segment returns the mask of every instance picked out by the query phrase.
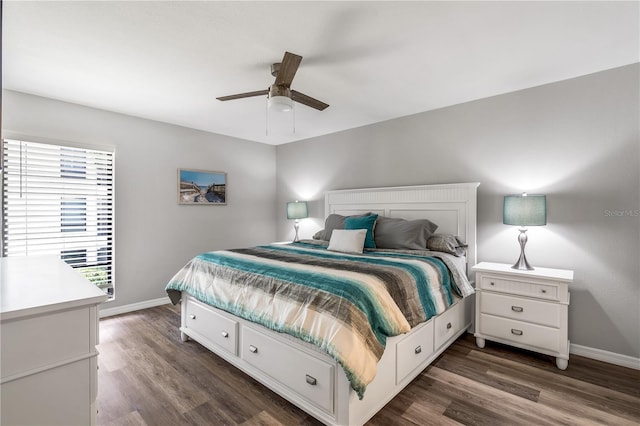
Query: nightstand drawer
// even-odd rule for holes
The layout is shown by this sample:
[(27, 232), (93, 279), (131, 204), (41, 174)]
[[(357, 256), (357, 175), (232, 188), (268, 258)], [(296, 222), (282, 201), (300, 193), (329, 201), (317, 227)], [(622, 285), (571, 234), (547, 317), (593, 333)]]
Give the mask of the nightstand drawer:
[(480, 282), (480, 288), (484, 290), (490, 290), (500, 292), (527, 296), (556, 301), (565, 300), (559, 292), (558, 286), (548, 283), (542, 283), (531, 280), (526, 281), (512, 280), (505, 279), (492, 276), (482, 275)]
[(481, 313), (513, 319), (525, 322), (535, 323), (541, 325), (557, 328), (561, 327), (561, 316), (566, 310), (559, 303), (548, 302), (487, 292), (478, 292), (477, 297), (481, 297), (480, 305)]
[(560, 330), (558, 329), (538, 325), (494, 316), (485, 314), (481, 314), (480, 333), (489, 337), (494, 337), (500, 340), (514, 342), (521, 346), (527, 346), (533, 349), (541, 349), (556, 352), (560, 352)]

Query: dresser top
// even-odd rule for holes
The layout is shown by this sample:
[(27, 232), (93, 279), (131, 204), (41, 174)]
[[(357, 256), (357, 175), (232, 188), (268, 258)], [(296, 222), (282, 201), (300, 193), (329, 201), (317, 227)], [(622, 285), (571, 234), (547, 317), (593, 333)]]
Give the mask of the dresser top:
[(482, 262), (472, 267), (472, 270), (478, 272), (491, 272), (504, 274), (523, 277), (533, 277), (553, 279), (560, 281), (572, 282), (574, 273), (572, 270), (568, 270), (536, 267), (534, 270), (520, 270), (511, 268), (511, 265), (507, 264), (487, 262)]
[(63, 261), (57, 256), (30, 256), (26, 257), (6, 257), (0, 258), (0, 320), (7, 320), (89, 305), (93, 305), (103, 302), (107, 299), (107, 295)]

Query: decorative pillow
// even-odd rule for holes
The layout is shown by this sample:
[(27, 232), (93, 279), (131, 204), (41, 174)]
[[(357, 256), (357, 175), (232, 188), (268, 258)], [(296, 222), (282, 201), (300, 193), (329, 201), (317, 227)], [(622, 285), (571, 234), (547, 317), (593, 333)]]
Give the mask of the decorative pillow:
[(366, 229), (366, 237), (364, 243), (364, 248), (376, 248), (374, 237), (374, 229), (378, 215), (376, 214), (372, 214), (364, 217), (347, 217), (345, 220), (345, 230), (362, 229)]
[(327, 249), (333, 251), (349, 253), (362, 254), (367, 231), (366, 229), (349, 230), (339, 229), (335, 229), (332, 233)]
[(324, 229), (317, 232), (312, 238), (315, 239), (329, 241), (331, 237), (333, 229), (345, 229), (345, 221), (347, 217), (363, 217), (368, 216), (372, 214), (371, 212), (367, 212), (367, 213), (359, 215), (348, 216), (344, 216), (337, 214), (331, 214), (327, 217), (325, 221), (325, 225)]
[(380, 216), (377, 221), (375, 231), (375, 243), (377, 248), (394, 249), (407, 249), (424, 250), (427, 246), (427, 241), (432, 234), (437, 229), (437, 225), (427, 219), (409, 220), (398, 218), (391, 218)]
[(445, 252), (459, 257), (465, 254), (468, 246), (460, 237), (449, 234), (434, 234), (427, 240), (427, 248), (431, 250)]

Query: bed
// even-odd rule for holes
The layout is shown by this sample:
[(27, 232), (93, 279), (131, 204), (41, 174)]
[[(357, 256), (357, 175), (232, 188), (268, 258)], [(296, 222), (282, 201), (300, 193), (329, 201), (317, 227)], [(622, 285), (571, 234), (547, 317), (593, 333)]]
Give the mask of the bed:
[[(456, 236), (467, 243), (465, 257), (421, 250), (395, 250), (373, 249), (356, 254), (336, 249), (336, 235), (330, 242), (306, 240), (292, 244), (278, 244), (201, 254), (190, 261), (169, 283), (166, 290), (174, 303), (181, 302), (181, 338), (195, 340), (325, 424), (360, 425), (366, 422), (412, 380), (471, 325), (472, 290), (466, 277), (476, 260), (476, 194), (478, 183), (452, 184), (328, 191), (325, 195), (325, 214), (328, 218), (345, 216), (356, 223), (373, 216), (392, 222), (401, 218), (415, 223), (427, 219), (438, 225), (437, 233)], [(300, 295), (298, 281), (313, 289), (312, 297)], [(320, 305), (336, 312), (335, 318), (318, 309)], [(360, 231), (337, 231), (350, 237)], [(328, 288), (334, 280), (336, 290)], [(344, 308), (356, 304), (358, 309)]]

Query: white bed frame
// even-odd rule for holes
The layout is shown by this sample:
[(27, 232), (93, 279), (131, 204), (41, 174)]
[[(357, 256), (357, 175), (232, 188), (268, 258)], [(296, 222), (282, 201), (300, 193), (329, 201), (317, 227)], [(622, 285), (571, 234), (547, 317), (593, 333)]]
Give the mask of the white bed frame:
[[(362, 425), (372, 417), (420, 373), (471, 325), (473, 298), (466, 298), (438, 316), (417, 326), (409, 333), (387, 339), (386, 349), (378, 365), (378, 372), (374, 381), (367, 387), (364, 398), (360, 401), (352, 389), (341, 366), (324, 352), (309, 344), (250, 322), (202, 303), (184, 293), (182, 300), (182, 317), (181, 334), (184, 341), (192, 338), (325, 424), (338, 425)], [(452, 184), (328, 191), (325, 195), (325, 215), (336, 213), (344, 215), (372, 212), (385, 216), (411, 219), (428, 218), (439, 225), (437, 232), (459, 235), (469, 243), (467, 259), (467, 274), (476, 261), (476, 194), (479, 183)]]

